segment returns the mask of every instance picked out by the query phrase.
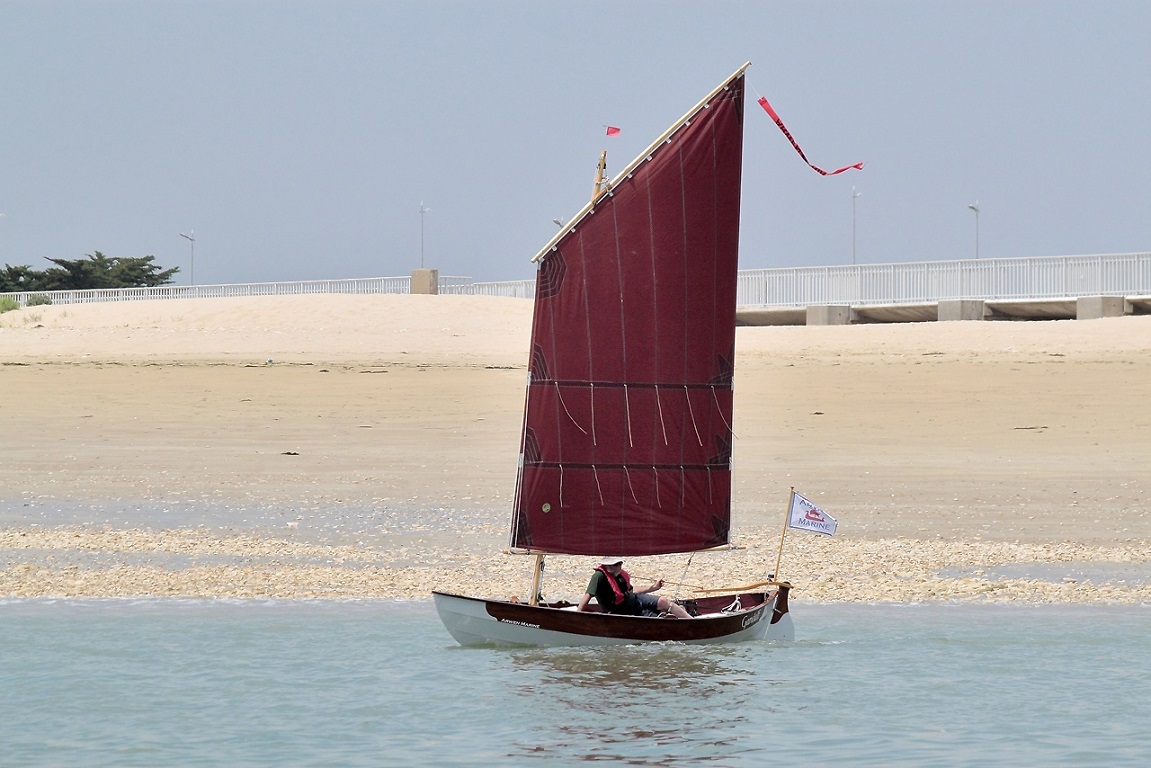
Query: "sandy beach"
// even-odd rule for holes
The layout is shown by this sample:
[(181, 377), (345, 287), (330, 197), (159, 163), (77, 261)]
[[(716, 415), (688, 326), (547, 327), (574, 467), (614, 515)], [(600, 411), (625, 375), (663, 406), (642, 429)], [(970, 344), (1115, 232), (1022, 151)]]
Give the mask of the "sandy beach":
[[(0, 596), (380, 597), (426, 599), (432, 587), (496, 596), (527, 593), (528, 559), (502, 555), (513, 491), (532, 302), (488, 297), (315, 295), (33, 307), (0, 315)], [(1147, 602), (1151, 590), (1151, 316), (1080, 321), (923, 323), (888, 325), (740, 328), (737, 339), (734, 518), (737, 549), (683, 557), (630, 561), (632, 573), (680, 582), (683, 597), (699, 586), (734, 586), (762, 580), (775, 566), (786, 499), (791, 485), (839, 519), (839, 536), (787, 535), (780, 574), (795, 585), (794, 600), (971, 600)], [(549, 557), (548, 596), (581, 594), (590, 566), (588, 558)]]

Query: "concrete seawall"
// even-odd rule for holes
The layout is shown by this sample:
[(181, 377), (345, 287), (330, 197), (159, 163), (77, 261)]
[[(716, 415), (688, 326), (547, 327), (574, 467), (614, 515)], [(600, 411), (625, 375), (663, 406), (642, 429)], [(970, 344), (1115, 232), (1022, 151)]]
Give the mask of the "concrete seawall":
[(870, 305), (817, 305), (805, 307), (743, 308), (737, 310), (737, 324), (745, 326), (794, 325), (844, 325), (851, 324), (950, 321), (1091, 319), (1151, 314), (1151, 296), (1083, 296), (1078, 298), (1015, 300), (1005, 301), (953, 300), (916, 304)]

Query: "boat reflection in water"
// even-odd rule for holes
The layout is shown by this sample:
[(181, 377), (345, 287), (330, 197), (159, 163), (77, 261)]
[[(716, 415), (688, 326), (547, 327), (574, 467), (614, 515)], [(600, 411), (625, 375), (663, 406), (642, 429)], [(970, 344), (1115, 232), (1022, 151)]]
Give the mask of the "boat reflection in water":
[[(511, 755), (622, 762), (631, 765), (678, 765), (690, 754), (692, 761), (734, 757), (764, 714), (764, 705), (754, 701), (764, 691), (766, 658), (777, 646), (769, 642), (702, 647), (663, 643), (602, 648), (527, 649), (511, 652), (516, 669), (511, 681), (522, 694), (536, 701), (539, 718), (522, 740), (518, 740)], [(747, 716), (754, 706), (755, 722)]]

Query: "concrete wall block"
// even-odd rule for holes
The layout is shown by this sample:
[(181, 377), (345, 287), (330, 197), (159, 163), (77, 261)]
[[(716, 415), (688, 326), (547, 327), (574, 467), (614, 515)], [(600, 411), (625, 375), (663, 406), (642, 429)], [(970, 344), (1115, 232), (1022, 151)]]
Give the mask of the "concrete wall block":
[(1106, 317), (1119, 317), (1126, 314), (1126, 299), (1122, 296), (1086, 296), (1076, 298), (1076, 318), (1081, 320), (1088, 319), (1096, 319)]
[(410, 294), (415, 294), (438, 295), (438, 270), (434, 269), (416, 269), (411, 272)]
[(852, 318), (852, 311), (849, 305), (820, 305), (806, 307), (806, 325), (845, 325), (850, 323)]
[(938, 304), (938, 321), (985, 320), (985, 303), (980, 300), (941, 300)]

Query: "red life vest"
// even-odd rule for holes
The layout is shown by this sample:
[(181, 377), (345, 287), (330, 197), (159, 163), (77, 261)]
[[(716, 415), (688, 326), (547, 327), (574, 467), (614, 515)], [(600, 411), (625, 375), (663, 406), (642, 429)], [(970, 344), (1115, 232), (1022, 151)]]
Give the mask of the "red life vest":
[(606, 568), (606, 566), (598, 566), (594, 569), (603, 574), (607, 581), (613, 591), (616, 605), (622, 604), (625, 599), (625, 592), (631, 591), (631, 587), (630, 578), (627, 572), (621, 569), (620, 574), (624, 583), (622, 589), (615, 577)]

